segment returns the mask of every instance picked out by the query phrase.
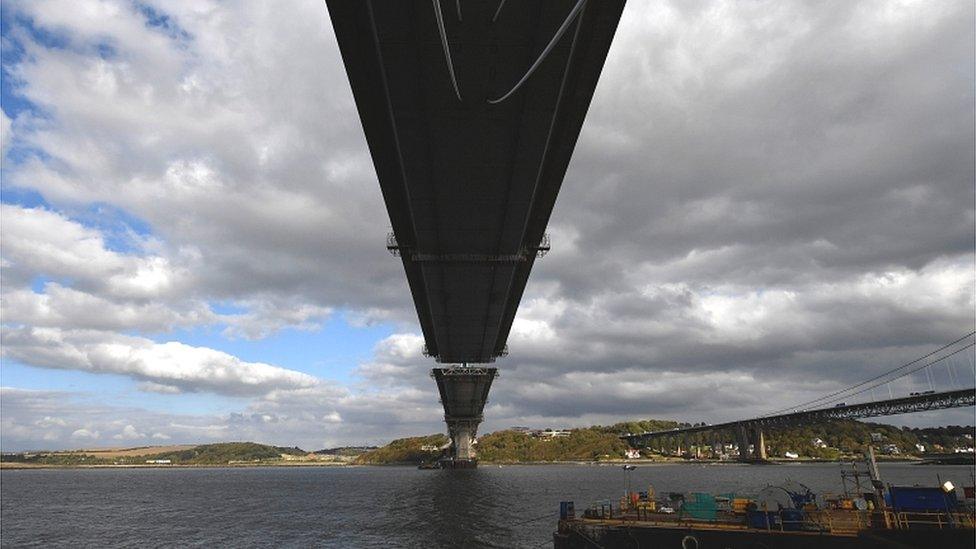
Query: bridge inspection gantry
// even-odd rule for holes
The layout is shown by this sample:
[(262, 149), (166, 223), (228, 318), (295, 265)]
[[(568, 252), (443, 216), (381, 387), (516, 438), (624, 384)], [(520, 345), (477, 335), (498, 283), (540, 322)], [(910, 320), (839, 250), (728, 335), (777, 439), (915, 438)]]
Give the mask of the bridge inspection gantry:
[[(464, 371), (464, 365), (479, 367), (504, 355), (511, 326), (535, 259), (550, 248), (545, 231), (624, 5), (624, 0), (454, 0), (326, 0), (329, 12), (392, 227), (387, 246), (402, 262), (425, 342), (425, 354), (448, 367), (434, 369), (452, 442), (454, 460), (474, 462), (471, 442), (481, 419), (492, 377)], [(450, 406), (473, 397), (460, 416)]]

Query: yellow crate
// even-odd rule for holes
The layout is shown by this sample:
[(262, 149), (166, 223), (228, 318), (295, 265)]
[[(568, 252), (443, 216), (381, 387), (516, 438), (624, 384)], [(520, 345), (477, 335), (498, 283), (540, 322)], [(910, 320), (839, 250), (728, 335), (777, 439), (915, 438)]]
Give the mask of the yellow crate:
[(740, 513), (744, 513), (747, 509), (748, 505), (753, 501), (746, 498), (734, 498), (732, 501), (732, 508), (733, 512)]

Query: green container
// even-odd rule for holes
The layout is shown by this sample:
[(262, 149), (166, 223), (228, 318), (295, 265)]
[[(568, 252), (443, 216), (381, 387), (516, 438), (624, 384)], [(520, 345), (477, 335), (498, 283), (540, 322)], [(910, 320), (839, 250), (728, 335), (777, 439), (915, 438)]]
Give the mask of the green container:
[(705, 493), (692, 493), (690, 500), (686, 499), (682, 507), (683, 514), (696, 519), (707, 520), (715, 520), (717, 512), (717, 504), (713, 495)]

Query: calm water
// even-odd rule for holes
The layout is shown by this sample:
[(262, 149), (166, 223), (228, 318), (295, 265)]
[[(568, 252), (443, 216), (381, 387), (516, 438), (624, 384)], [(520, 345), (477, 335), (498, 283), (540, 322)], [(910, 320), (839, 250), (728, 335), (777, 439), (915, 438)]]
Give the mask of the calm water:
[[(618, 497), (627, 488), (627, 474), (617, 466), (487, 466), (471, 471), (424, 471), (400, 467), (311, 468), (21, 470), (0, 472), (0, 539), (3, 547), (47, 546), (62, 547), (183, 547), (187, 546), (270, 547), (550, 547), (560, 500), (574, 500), (580, 509), (593, 500)], [(826, 464), (769, 466), (676, 464), (642, 466), (628, 475), (635, 490), (652, 483), (657, 491), (700, 491), (754, 494), (765, 485), (790, 478), (818, 491), (840, 492), (839, 466)], [(970, 483), (970, 467), (926, 467), (904, 464), (881, 465), (883, 479), (896, 484), (935, 483), (937, 474), (960, 485)]]

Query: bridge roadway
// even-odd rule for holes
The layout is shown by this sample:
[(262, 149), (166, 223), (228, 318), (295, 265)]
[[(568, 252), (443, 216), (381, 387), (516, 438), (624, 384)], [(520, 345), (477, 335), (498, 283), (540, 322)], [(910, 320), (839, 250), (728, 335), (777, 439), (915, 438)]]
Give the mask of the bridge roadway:
[[(623, 0), (326, 0), (327, 5), (392, 226), (386, 247), (400, 257), (425, 340), (425, 353), (444, 364), (486, 364), (505, 354), (511, 326), (535, 259), (549, 249), (545, 231), (624, 6)], [(467, 380), (460, 369), (449, 367), (434, 369), (450, 432), (473, 437), (495, 370), (476, 367)], [(454, 440), (454, 456), (459, 459), (472, 459), (470, 440)], [(468, 410), (472, 415), (458, 418), (457, 410)]]
[(763, 428), (786, 427), (842, 419), (854, 419), (911, 413), (976, 405), (976, 388), (915, 395), (871, 402), (806, 410), (710, 425), (702, 425), (661, 431), (621, 435), (634, 448), (646, 447), (651, 440), (688, 434), (717, 431), (730, 431), (736, 436), (740, 449), (752, 443), (754, 450), (751, 459), (766, 459)]

